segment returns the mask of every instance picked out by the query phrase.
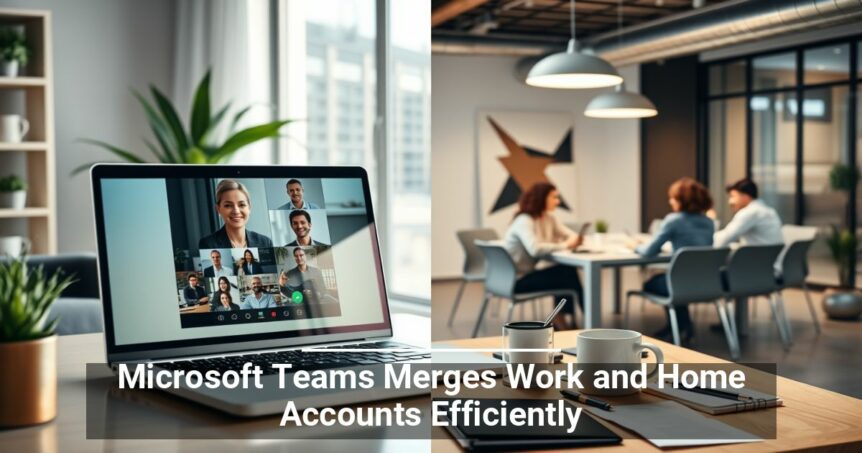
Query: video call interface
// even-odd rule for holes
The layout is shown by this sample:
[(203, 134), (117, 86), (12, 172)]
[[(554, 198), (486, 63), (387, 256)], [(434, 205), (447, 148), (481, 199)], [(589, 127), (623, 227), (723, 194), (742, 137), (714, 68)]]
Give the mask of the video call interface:
[(175, 179), (166, 181), (171, 224), (178, 309), (182, 328), (316, 318), (336, 317), (342, 315), (337, 272), (350, 270), (336, 268), (332, 253), (333, 244), (367, 225), (362, 182), (358, 179), (342, 179), (285, 178), (281, 179)]

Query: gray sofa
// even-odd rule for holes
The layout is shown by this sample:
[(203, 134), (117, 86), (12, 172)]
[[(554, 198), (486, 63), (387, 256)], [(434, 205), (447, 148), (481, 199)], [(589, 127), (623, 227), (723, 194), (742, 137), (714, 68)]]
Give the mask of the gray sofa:
[(32, 268), (42, 265), (49, 275), (61, 268), (65, 275), (73, 274), (76, 281), (65, 290), (54, 304), (49, 315), (49, 319), (60, 318), (57, 328), (58, 335), (81, 334), (99, 332), (103, 331), (102, 311), (98, 278), (97, 257), (95, 253), (74, 253), (76, 254), (44, 255), (36, 255), (28, 257), (28, 266)]

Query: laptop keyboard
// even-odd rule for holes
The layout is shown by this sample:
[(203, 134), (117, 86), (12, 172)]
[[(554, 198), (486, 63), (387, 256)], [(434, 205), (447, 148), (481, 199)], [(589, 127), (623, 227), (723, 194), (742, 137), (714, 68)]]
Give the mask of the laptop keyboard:
[[(311, 370), (357, 366), (362, 366), (422, 360), (431, 358), (431, 354), (420, 350), (404, 352), (409, 347), (398, 343), (385, 342), (335, 346), (320, 349), (332, 350), (332, 353), (324, 352), (303, 352), (299, 350), (293, 350), (244, 355), (158, 363), (157, 366), (169, 370), (196, 370), (200, 371), (215, 370), (222, 372), (230, 370), (241, 370), (246, 362), (259, 366), (264, 375), (278, 373), (270, 365), (274, 363), (289, 363), (293, 365), (292, 371), (301, 370)], [(376, 349), (368, 352), (339, 352), (339, 349), (360, 349)], [(403, 351), (390, 352), (386, 349), (398, 349)]]

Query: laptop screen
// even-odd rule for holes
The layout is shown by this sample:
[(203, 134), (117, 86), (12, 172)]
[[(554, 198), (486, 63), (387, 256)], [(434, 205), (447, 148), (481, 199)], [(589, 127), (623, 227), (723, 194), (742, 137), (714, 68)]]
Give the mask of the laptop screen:
[(293, 172), (282, 167), (279, 177), (255, 177), (255, 167), (233, 173), (234, 167), (208, 167), (207, 173), (224, 168), (225, 176), (201, 177), (138, 175), (134, 177), (94, 177), (101, 206), (97, 206), (103, 268), (103, 290), (109, 290), (113, 341), (117, 347), (168, 342), (193, 345), (210, 344), (248, 339), (297, 337), (388, 328), (388, 313), (367, 183), (360, 169), (317, 177), (312, 167)]

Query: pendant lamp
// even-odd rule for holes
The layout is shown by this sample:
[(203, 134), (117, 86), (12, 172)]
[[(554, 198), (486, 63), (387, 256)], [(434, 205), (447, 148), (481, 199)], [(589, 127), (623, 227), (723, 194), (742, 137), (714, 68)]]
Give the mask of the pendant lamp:
[[(644, 96), (638, 93), (629, 92), (625, 88), (625, 84), (621, 83), (615, 87), (614, 92), (602, 94), (591, 100), (586, 109), (585, 115), (589, 117), (600, 118), (643, 118), (656, 116), (658, 113), (656, 108), (652, 102)], [(618, 28), (620, 36), (622, 31), (622, 2), (620, 1), (618, 8)]]
[(547, 88), (570, 89), (583, 89), (613, 86), (622, 83), (623, 79), (612, 65), (606, 61), (596, 56), (578, 51), (575, 36), (575, 0), (570, 1), (570, 17), (571, 37), (566, 51), (553, 54), (542, 59), (531, 68), (526, 79), (528, 85)]
[(589, 117), (600, 118), (639, 118), (652, 117), (658, 114), (657, 109), (651, 101), (642, 95), (625, 90), (624, 83), (616, 86), (614, 92), (602, 94), (591, 100), (586, 109), (585, 115)]

